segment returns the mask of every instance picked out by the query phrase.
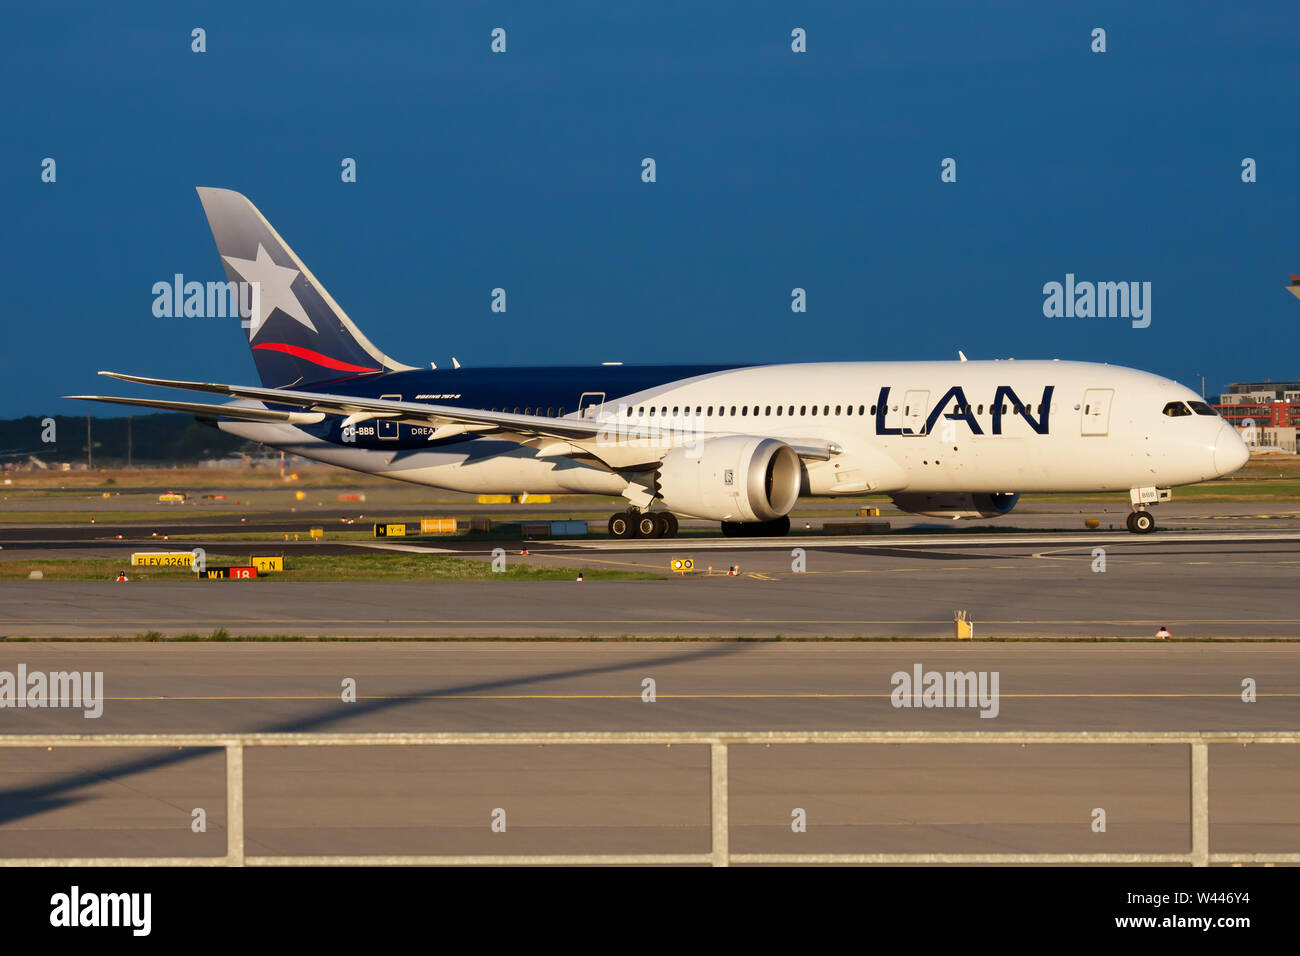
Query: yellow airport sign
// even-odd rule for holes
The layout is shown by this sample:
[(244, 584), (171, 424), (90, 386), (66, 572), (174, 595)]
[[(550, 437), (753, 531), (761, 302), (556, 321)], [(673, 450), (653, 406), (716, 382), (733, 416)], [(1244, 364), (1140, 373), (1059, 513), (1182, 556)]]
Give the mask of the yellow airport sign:
[(684, 574), (693, 570), (694, 566), (692, 558), (675, 558), (671, 560), (670, 567), (673, 572)]
[(191, 567), (194, 559), (193, 553), (189, 551), (182, 552), (158, 552), (132, 553), (131, 566), (166, 567)]
[(963, 609), (956, 611), (954, 616), (955, 634), (955, 638), (959, 640), (973, 639), (973, 624), (968, 611)]
[(254, 567), (260, 573), (275, 571), (283, 571), (283, 556), (253, 556), (250, 560), (250, 566)]

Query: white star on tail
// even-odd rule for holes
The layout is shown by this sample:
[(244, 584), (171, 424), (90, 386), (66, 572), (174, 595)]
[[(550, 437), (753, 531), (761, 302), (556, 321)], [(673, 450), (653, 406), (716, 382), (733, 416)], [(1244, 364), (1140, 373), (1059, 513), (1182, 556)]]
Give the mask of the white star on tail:
[(290, 286), (299, 274), (298, 270), (277, 265), (259, 242), (255, 260), (241, 259), (229, 256), (222, 257), (247, 282), (258, 283), (260, 290), (260, 307), (252, 317), (250, 325), (250, 340), (256, 336), (267, 318), (277, 308), (312, 331), (317, 331)]

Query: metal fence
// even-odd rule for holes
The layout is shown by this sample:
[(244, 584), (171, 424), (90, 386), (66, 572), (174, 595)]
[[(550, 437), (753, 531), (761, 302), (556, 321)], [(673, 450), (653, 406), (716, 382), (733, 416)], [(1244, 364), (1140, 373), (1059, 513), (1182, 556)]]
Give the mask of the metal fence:
[[(227, 849), (225, 857), (0, 858), (0, 866), (188, 866), (419, 865), (704, 864), (716, 866), (735, 864), (1127, 864), (1300, 863), (1300, 853), (1211, 854), (1209, 844), (1209, 746), (1213, 744), (1299, 744), (1300, 733), (1294, 732), (877, 732), (596, 732), (524, 733), (182, 734), (0, 735), (0, 749), (18, 747), (224, 748), (226, 755)], [(711, 812), (711, 852), (692, 854), (360, 856), (250, 856), (245, 854), (244, 752), (249, 747), (418, 746), (492, 746), (498, 745), (706, 745), (710, 747)], [(1190, 752), (1190, 851), (1183, 853), (946, 853), (800, 854), (732, 853), (729, 848), (728, 748), (756, 744), (816, 745), (821, 744), (1187, 745)]]

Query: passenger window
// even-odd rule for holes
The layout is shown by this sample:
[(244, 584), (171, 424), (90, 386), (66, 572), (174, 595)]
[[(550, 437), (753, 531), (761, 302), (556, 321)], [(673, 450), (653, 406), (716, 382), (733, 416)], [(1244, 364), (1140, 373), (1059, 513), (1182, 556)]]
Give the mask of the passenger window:
[(800, 406), (800, 415), (804, 417), (807, 413), (807, 406)]
[(713, 414), (713, 406), (708, 406), (707, 414), (710, 418)]
[(837, 405), (835, 409), (835, 413), (838, 417), (841, 414), (842, 410), (842, 406)]
[(816, 416), (818, 412), (816, 406), (812, 406), (811, 415)]
[(768, 416), (772, 414), (772, 406), (766, 406), (764, 414)]
[(827, 405), (823, 407), (823, 414), (825, 415), (829, 415), (830, 413), (830, 407), (831, 406)]
[(741, 406), (741, 415), (745, 417), (748, 413), (748, 406)]
[(730, 409), (730, 414), (735, 417), (736, 411), (736, 406), (731, 406)]
[(655, 417), (656, 413), (656, 409), (652, 406), (649, 413), (650, 417)]
[(778, 417), (782, 415), (784, 410), (782, 406), (776, 406), (776, 414)]

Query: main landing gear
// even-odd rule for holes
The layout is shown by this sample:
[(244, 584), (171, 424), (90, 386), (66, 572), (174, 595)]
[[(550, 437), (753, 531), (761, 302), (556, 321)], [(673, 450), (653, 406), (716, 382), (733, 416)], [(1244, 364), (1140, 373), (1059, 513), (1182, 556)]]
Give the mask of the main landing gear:
[(1126, 524), (1129, 531), (1136, 534), (1144, 534), (1149, 533), (1155, 530), (1154, 518), (1150, 512), (1145, 510), (1138, 510), (1133, 512), (1128, 516)]
[(736, 522), (721, 522), (721, 529), (724, 535), (730, 537), (779, 537), (787, 535), (790, 529), (791, 524), (789, 516), (784, 516), (769, 521), (748, 523)]
[(678, 529), (678, 520), (673, 514), (666, 512), (642, 512), (628, 511), (614, 514), (609, 518), (608, 529), (611, 537), (620, 539), (637, 538), (671, 538), (676, 536)]

